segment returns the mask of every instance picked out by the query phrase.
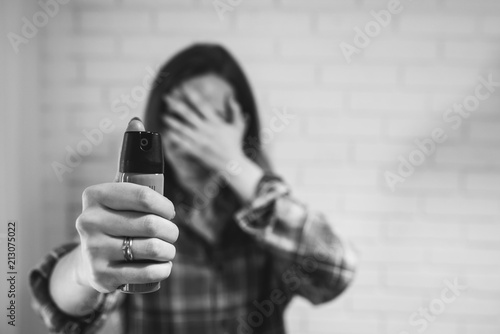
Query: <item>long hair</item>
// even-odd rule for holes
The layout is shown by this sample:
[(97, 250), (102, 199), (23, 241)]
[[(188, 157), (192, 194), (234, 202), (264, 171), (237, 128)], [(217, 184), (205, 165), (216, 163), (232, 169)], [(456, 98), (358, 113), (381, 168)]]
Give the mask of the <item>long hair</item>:
[[(150, 93), (144, 117), (145, 125), (148, 131), (160, 131), (162, 127), (161, 118), (168, 108), (164, 101), (163, 96), (177, 87), (185, 81), (204, 74), (215, 74), (231, 85), (235, 93), (235, 97), (247, 119), (246, 128), (243, 138), (243, 149), (245, 154), (265, 171), (270, 172), (272, 168), (267, 158), (262, 151), (260, 135), (260, 126), (257, 108), (251, 88), (245, 74), (233, 56), (222, 46), (211, 44), (196, 44), (179, 52), (163, 65), (159, 71), (155, 81), (156, 85)], [(174, 171), (168, 160), (165, 160), (164, 178), (165, 182), (164, 195), (171, 199), (187, 197), (175, 176)], [(223, 187), (217, 196), (216, 203), (224, 198), (226, 204), (215, 206), (228, 210), (235, 210), (237, 205), (235, 201), (230, 209), (227, 202), (236, 198), (228, 187)], [(180, 192), (183, 196), (178, 196)]]

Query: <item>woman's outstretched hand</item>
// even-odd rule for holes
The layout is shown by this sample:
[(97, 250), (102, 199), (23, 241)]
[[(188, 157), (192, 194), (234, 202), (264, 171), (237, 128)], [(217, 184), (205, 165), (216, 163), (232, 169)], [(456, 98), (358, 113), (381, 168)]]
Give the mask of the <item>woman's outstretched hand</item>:
[[(173, 204), (166, 198), (148, 187), (129, 183), (105, 183), (87, 187), (82, 196), (83, 211), (76, 221), (76, 227), (81, 239), (81, 255), (77, 257), (76, 280), (81, 285), (91, 287), (100, 292), (105, 293), (115, 291), (121, 284), (132, 283), (148, 283), (161, 281), (168, 277), (171, 271), (175, 250), (173, 243), (177, 240), (179, 232), (177, 226), (170, 221), (175, 215)], [(134, 261), (130, 262), (126, 261), (122, 252), (122, 244), (125, 237), (133, 237), (133, 249)]]

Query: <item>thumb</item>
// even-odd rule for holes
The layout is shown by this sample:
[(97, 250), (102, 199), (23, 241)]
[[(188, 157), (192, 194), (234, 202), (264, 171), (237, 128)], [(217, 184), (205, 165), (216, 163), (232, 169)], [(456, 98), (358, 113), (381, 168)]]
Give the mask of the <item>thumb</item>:
[[(145, 131), (145, 129), (144, 125), (142, 121), (139, 117), (135, 117), (130, 120), (126, 129), (125, 132), (134, 132)], [(119, 170), (121, 155), (122, 153), (120, 152), (118, 160), (118, 164), (116, 169), (116, 173), (113, 182), (119, 182), (120, 174)], [(122, 142), (122, 146), (123, 148), (123, 144)]]

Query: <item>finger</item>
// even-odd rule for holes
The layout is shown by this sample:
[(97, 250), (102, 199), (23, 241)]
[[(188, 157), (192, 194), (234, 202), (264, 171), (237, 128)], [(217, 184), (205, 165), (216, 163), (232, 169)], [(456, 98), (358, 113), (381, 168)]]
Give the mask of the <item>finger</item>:
[(127, 211), (134, 211), (154, 214), (170, 220), (175, 216), (175, 210), (172, 202), (162, 195), (146, 186), (139, 185), (132, 183), (124, 182), (122, 183), (105, 183), (96, 185), (86, 188), (83, 194), (83, 200), (84, 206), (88, 206), (86, 203), (93, 201), (103, 206), (114, 210)]
[(197, 109), (202, 116), (202, 117), (211, 122), (219, 122), (221, 121), (219, 117), (217, 117), (217, 112), (209, 102), (200, 94), (195, 90), (189, 87), (183, 86), (182, 90), (186, 98), (187, 102)]
[(112, 277), (114, 277), (115, 281), (117, 287), (123, 284), (142, 284), (162, 281), (170, 275), (172, 268), (172, 262), (136, 262), (111, 264), (107, 269)]
[(130, 211), (122, 211), (118, 213), (117, 211), (95, 210), (95, 214), (91, 211), (87, 213), (87, 218), (90, 224), (95, 223), (100, 231), (110, 236), (115, 237), (127, 236), (134, 237), (155, 237), (171, 243), (176, 242), (179, 234), (179, 229), (174, 223), (162, 217), (152, 214), (146, 214)]
[(180, 133), (179, 133), (172, 131), (168, 131), (165, 136), (166, 140), (170, 142), (171, 143), (173, 143), (175, 148), (178, 149), (183, 152), (188, 153), (192, 155), (196, 152), (197, 152), (196, 148), (197, 148), (196, 144), (192, 142), (189, 138), (187, 138)]
[(200, 128), (205, 124), (197, 113), (192, 110), (187, 104), (179, 99), (166, 95), (164, 98), (169, 106), (169, 111), (176, 114), (183, 119), (187, 121), (190, 126), (194, 128)]
[(200, 136), (201, 136), (200, 132), (194, 130), (177, 119), (172, 116), (171, 116), (166, 115), (164, 119), (166, 123), (170, 128), (170, 130), (172, 130), (176, 132), (182, 136), (189, 139), (191, 141), (195, 142), (200, 140)]
[[(131, 245), (131, 249), (133, 256), (133, 261), (144, 260), (164, 262), (173, 260), (175, 258), (176, 250), (172, 244), (157, 238), (130, 238)], [(124, 238), (111, 238), (111, 241), (105, 244), (103, 251), (110, 255), (109, 260), (112, 261), (121, 261), (126, 262), (122, 249)]]

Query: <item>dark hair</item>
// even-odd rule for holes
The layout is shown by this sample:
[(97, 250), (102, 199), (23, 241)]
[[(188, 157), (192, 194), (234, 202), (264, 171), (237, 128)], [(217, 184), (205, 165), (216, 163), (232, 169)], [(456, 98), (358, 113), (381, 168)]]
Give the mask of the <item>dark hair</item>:
[[(260, 166), (266, 172), (270, 172), (272, 168), (267, 158), (262, 151), (259, 133), (260, 127), (258, 113), (252, 91), (244, 72), (231, 54), (222, 46), (211, 44), (195, 44), (179, 52), (163, 65), (159, 71), (155, 80), (155, 85), (150, 93), (144, 117), (145, 125), (148, 131), (160, 131), (163, 126), (161, 120), (161, 115), (165, 112), (167, 107), (163, 99), (163, 95), (178, 86), (183, 82), (194, 77), (206, 74), (214, 74), (222, 78), (232, 86), (237, 101), (242, 108), (242, 112), (247, 118), (247, 125), (243, 140), (243, 149), (246, 155)], [(174, 170), (167, 160), (165, 160), (165, 186), (164, 195), (172, 199), (178, 198), (178, 193), (183, 191), (175, 176)], [(235, 198), (234, 194), (229, 194), (229, 187), (223, 187), (217, 197)]]

